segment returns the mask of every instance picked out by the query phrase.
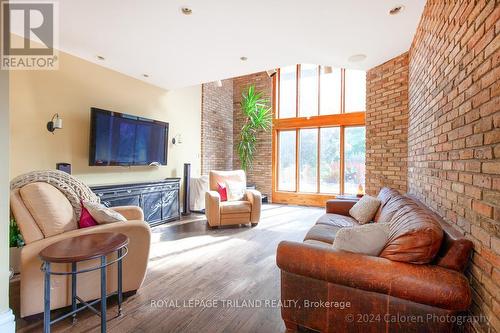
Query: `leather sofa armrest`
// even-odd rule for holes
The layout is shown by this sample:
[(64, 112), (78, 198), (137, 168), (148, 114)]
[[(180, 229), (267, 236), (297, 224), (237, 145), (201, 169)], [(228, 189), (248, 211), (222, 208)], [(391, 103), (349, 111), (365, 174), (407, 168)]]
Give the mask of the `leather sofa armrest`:
[(111, 209), (119, 213), (125, 217), (128, 221), (133, 220), (145, 221), (144, 220), (144, 215), (143, 211), (140, 207), (136, 206), (117, 206), (115, 207), (111, 207)]
[(205, 214), (208, 222), (210, 226), (220, 226), (220, 194), (216, 191), (207, 191), (205, 194)]
[(335, 250), (331, 248), (317, 245), (284, 241), (279, 244), (277, 251), (277, 264), (280, 269), (287, 272), (350, 287), (384, 294), (419, 303), (457, 311), (464, 311), (471, 305), (471, 293), (468, 281), (463, 274), (434, 265), (418, 265), (393, 261), (388, 259)]
[(350, 216), (349, 211), (352, 206), (358, 201), (354, 200), (345, 200), (335, 199), (331, 199), (326, 201), (326, 213), (330, 213), (342, 215), (346, 216)]
[(262, 197), (261, 193), (259, 191), (255, 190), (246, 190), (246, 196), (247, 200), (251, 203), (252, 208), (251, 213), (251, 223), (255, 224), (259, 222), (261, 213)]

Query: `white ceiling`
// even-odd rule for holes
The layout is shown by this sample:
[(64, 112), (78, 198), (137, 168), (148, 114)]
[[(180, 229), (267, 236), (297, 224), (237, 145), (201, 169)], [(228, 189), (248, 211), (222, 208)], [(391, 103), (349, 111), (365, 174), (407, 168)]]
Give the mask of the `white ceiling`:
[[(167, 89), (203, 83), (297, 63), (309, 63), (367, 69), (382, 63), (408, 50), (425, 4), (424, 0), (212, 0), (59, 0), (60, 36), (60, 49), (69, 53)], [(350, 63), (347, 59), (354, 54), (367, 54), (366, 60), (358, 63)], [(399, 15), (391, 16), (387, 12), (396, 5), (404, 5), (404, 10)], [(183, 5), (192, 8), (193, 14), (189, 16), (182, 15), (180, 9)], [(105, 61), (96, 60), (97, 55), (105, 56)], [(247, 56), (249, 61), (241, 62), (240, 56)], [(14, 31), (21, 31), (19, 26), (14, 26)], [(143, 72), (149, 74), (149, 78), (142, 77)]]

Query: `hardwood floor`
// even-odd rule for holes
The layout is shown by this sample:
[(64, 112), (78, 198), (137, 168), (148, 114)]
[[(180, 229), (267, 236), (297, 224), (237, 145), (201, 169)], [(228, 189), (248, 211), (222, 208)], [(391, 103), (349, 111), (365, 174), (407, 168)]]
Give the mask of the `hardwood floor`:
[[(285, 328), (281, 319), (279, 307), (272, 303), (280, 300), (280, 274), (275, 262), (276, 247), (281, 240), (301, 241), (307, 231), (325, 210), (320, 208), (274, 205), (264, 205), (260, 224), (253, 228), (247, 226), (218, 229), (208, 229), (203, 215), (199, 215), (186, 220), (153, 228), (150, 259), (145, 283), (136, 294), (125, 299), (123, 306), (124, 315), (116, 319), (116, 299), (108, 300), (108, 332), (210, 332), (239, 332), (284, 332)], [(87, 310), (78, 315), (78, 321), (73, 326), (69, 319), (53, 325), (53, 332), (99, 332), (99, 318)], [(19, 332), (40, 332), (44, 324), (41, 319), (28, 321), (16, 317), (16, 324)], [(11, 307), (16, 313), (19, 308), (19, 282), (11, 284)], [(203, 300), (205, 304), (194, 304)]]

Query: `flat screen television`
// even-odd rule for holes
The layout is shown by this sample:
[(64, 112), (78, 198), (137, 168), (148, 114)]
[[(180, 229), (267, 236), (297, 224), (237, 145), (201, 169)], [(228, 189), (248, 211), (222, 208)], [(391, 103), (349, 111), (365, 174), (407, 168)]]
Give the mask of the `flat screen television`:
[(169, 125), (168, 123), (116, 112), (108, 111), (96, 108), (91, 108), (90, 146), (89, 153), (89, 166), (125, 166), (148, 165), (152, 163), (167, 164), (168, 142), (168, 135)]

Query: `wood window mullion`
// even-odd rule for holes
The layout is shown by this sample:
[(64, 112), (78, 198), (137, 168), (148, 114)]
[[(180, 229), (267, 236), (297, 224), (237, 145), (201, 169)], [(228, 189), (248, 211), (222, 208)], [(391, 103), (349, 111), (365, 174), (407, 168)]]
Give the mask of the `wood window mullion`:
[[(340, 176), (340, 195), (344, 195), (345, 186), (344, 182), (345, 168), (345, 136), (344, 138), (345, 130), (344, 132), (345, 126), (340, 126), (340, 168), (339, 172)], [(345, 114), (345, 69), (341, 69), (341, 108), (340, 110), (341, 114)]]
[(297, 129), (295, 130), (296, 138), (296, 148), (295, 146), (296, 155), (295, 160), (296, 158), (296, 177), (295, 182), (296, 180), (295, 192), (300, 192), (300, 188), (299, 183), (300, 178), (299, 155), (299, 129)]
[(277, 92), (277, 108), (275, 111), (275, 118), (280, 118), (280, 79), (281, 79), (280, 76), (281, 69), (278, 69), (277, 74), (276, 76), (275, 74), (276, 79), (274, 80), (275, 84), (276, 85), (274, 85)]
[(343, 195), (344, 193), (344, 182), (345, 162), (344, 155), (345, 151), (345, 147), (344, 132), (345, 126), (340, 126), (340, 174), (339, 178), (340, 190), (340, 194)]
[(320, 138), (321, 130), (318, 126), (317, 131), (317, 191), (315, 192), (320, 193), (320, 160), (321, 156), (320, 155), (320, 150), (321, 140)]
[(300, 110), (300, 91), (301, 69), (301, 65), (299, 64), (297, 64), (296, 69), (296, 113), (295, 117), (299, 117)]
[(343, 114), (345, 113), (345, 69), (341, 69), (341, 90), (340, 109), (340, 113)]
[(318, 116), (321, 115), (321, 80), (321, 66), (318, 66), (318, 110), (317, 114)]

